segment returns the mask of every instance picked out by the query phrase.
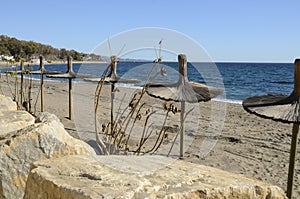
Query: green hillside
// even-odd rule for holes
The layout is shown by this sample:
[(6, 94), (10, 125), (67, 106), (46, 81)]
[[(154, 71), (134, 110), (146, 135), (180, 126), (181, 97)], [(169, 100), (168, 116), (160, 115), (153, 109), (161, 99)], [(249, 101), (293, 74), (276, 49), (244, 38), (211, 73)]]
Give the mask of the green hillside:
[(42, 54), (46, 60), (50, 61), (54, 61), (66, 59), (67, 56), (72, 56), (74, 60), (81, 61), (86, 59), (96, 61), (100, 61), (100, 56), (93, 54), (88, 54), (80, 52), (73, 50), (68, 50), (63, 48), (59, 49), (52, 47), (52, 46), (39, 43), (33, 41), (29, 41), (19, 40), (13, 37), (9, 37), (5, 35), (0, 35), (0, 55), (13, 56), (16, 61), (19, 61), (22, 57), (25, 61), (29, 61), (34, 58), (38, 58)]

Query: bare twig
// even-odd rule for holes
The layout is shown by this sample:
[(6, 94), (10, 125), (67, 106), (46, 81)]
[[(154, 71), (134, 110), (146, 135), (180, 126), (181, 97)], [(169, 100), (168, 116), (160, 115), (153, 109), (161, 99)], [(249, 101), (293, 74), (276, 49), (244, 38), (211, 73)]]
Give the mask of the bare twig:
[(98, 83), (95, 93), (94, 104), (94, 113), (95, 125), (96, 141), (99, 149), (102, 154), (108, 155), (109, 153), (106, 147), (106, 146), (100, 138), (98, 132), (98, 116), (97, 118), (98, 109), (100, 101), (100, 96), (101, 92), (104, 82), (104, 80), (107, 75), (109, 70), (110, 70), (111, 66), (111, 63), (107, 68), (104, 75), (100, 80)]

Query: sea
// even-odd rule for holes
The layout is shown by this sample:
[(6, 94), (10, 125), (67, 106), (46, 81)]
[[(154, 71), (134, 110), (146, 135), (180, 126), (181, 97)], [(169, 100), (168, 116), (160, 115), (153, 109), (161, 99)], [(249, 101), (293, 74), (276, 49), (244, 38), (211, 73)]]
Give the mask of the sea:
[[(293, 63), (232, 63), (228, 62), (206, 63), (200, 62), (202, 63), (188, 63), (187, 70), (189, 81), (199, 82), (211, 86), (220, 88), (224, 90), (224, 94), (216, 99), (218, 100), (241, 104), (243, 100), (249, 97), (258, 95), (275, 94), (289, 94), (293, 91), (294, 74), (294, 67)], [(141, 88), (147, 78), (152, 82), (176, 82), (178, 79), (178, 62), (163, 62), (159, 64), (155, 64), (151, 62), (118, 62), (117, 72), (120, 77), (141, 80), (141, 83), (136, 85), (126, 84), (121, 84), (118, 86), (137, 88)], [(73, 64), (73, 70), (77, 73), (89, 75), (93, 77), (98, 77), (102, 76), (109, 63), (85, 63), (83, 64)], [(66, 72), (67, 70), (67, 64), (46, 64), (45, 69), (49, 71)], [(3, 73), (8, 70), (17, 70), (20, 68), (15, 66), (1, 69), (2, 74)], [(46, 78), (43, 80), (54, 81), (67, 81), (67, 79), (54, 79)], [(159, 72), (163, 69), (167, 72), (167, 76), (162, 76)], [(37, 65), (31, 66), (31, 70), (36, 70), (40, 67)], [(86, 81), (83, 79), (76, 79), (73, 81), (77, 82)], [(33, 79), (39, 79), (40, 75), (34, 75)]]

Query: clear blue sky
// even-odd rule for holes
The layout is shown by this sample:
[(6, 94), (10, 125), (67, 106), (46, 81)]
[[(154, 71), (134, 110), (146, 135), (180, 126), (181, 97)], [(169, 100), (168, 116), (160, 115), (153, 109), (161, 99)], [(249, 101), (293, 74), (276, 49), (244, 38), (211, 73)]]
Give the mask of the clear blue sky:
[(194, 0), (181, 1), (171, 0), (109, 0), (105, 1), (95, 0), (48, 0), (28, 0), (10, 1), (6, 0), (1, 2), (0, 15), (1, 20), (0, 33), (23, 40), (32, 40), (51, 45), (58, 48), (74, 49), (83, 52), (91, 52), (97, 44), (111, 36), (120, 32), (135, 28), (148, 27), (158, 27), (172, 29), (183, 33), (200, 43), (215, 61), (256, 61), (279, 62), (292, 62), (296, 57), (300, 57), (300, 0), (285, 1), (281, 0)]

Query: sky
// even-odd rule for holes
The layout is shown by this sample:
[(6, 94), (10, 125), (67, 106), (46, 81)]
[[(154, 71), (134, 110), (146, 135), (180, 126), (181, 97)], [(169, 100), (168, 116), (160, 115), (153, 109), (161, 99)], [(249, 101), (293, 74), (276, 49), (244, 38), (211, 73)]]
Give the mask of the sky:
[(97, 0), (53, 0), (49, 1), (43, 0), (13, 0), (9, 1), (3, 0), (0, 5), (0, 16), (1, 20), (0, 33), (5, 35), (23, 40), (30, 40), (51, 45), (58, 48), (74, 49), (81, 52), (90, 53), (100, 43), (112, 36), (133, 29), (147, 27), (156, 27), (169, 29), (183, 33), (198, 43), (214, 61), (271, 62), (293, 62), (295, 58), (300, 57), (300, 0), (244, 0), (189, 0), (185, 1), (173, 0), (111, 0), (107, 1)]

